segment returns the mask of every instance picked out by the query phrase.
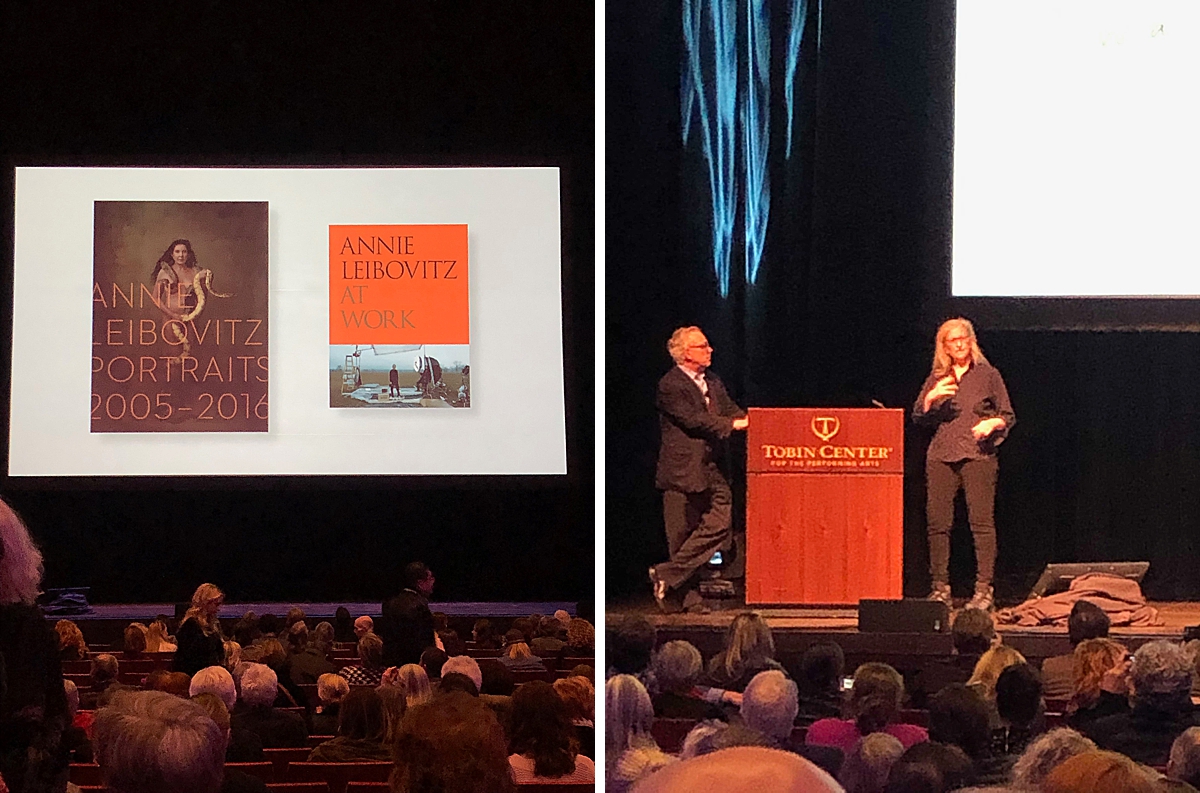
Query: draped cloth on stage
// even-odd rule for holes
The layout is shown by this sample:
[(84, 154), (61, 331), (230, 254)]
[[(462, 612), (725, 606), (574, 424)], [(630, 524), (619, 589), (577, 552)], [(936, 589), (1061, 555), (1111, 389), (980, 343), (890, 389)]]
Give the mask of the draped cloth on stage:
[(1087, 600), (1105, 611), (1113, 626), (1130, 626), (1141, 627), (1163, 625), (1157, 610), (1148, 605), (1138, 582), (1105, 573), (1088, 573), (1073, 579), (1067, 591), (1044, 597), (1035, 597), (1015, 607), (999, 611), (996, 616), (996, 623), (1023, 626), (1065, 626), (1072, 607), (1078, 600)]

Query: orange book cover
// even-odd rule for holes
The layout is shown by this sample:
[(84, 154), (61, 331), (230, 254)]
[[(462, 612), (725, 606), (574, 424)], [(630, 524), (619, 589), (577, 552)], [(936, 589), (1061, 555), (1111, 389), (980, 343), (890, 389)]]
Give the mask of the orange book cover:
[(185, 432), (266, 432), (268, 428), (268, 202), (95, 201), (94, 212), (92, 383), (90, 429), (96, 433)]
[(465, 224), (388, 224), (384, 225), (330, 225), (329, 230), (329, 283), (330, 407), (471, 407), (468, 230)]

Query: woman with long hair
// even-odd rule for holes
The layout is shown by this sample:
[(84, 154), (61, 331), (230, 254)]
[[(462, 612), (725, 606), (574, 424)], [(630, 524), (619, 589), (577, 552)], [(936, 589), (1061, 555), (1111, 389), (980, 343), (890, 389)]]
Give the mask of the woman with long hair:
[(654, 717), (654, 708), (647, 690), (636, 677), (626, 674), (618, 674), (608, 679), (605, 686), (605, 777), (605, 790), (609, 793), (623, 793), (642, 778), (677, 759), (661, 751), (651, 734)]
[(960, 488), (965, 494), (971, 530), (974, 538), (977, 571), (974, 594), (967, 607), (989, 610), (994, 606), (993, 576), (996, 551), (994, 504), (998, 469), (997, 449), (1016, 422), (1004, 381), (980, 350), (972, 323), (962, 317), (945, 321), (937, 330), (932, 368), (914, 404), (913, 421), (936, 428), (926, 454), (927, 506), (926, 514), (932, 584), (930, 599), (952, 603), (949, 579), (950, 535), (954, 517), (954, 499)]
[(82, 633), (78, 626), (70, 620), (60, 620), (55, 623), (54, 629), (57, 635), (61, 660), (85, 660), (88, 656), (88, 648)]
[(1001, 644), (993, 647), (981, 655), (975, 666), (971, 677), (967, 682), (967, 686), (973, 689), (994, 711), (996, 700), (996, 685), (1001, 673), (1007, 668), (1027, 661), (1019, 651)]
[(590, 759), (579, 753), (579, 746), (566, 706), (550, 684), (543, 681), (532, 681), (518, 688), (512, 697), (512, 709), (510, 717), (510, 763), (517, 784), (536, 782), (577, 783), (590, 783), (595, 781), (595, 765)]
[(395, 687), (404, 692), (406, 707), (410, 709), (418, 705), (429, 702), (432, 698), (432, 688), (428, 675), (423, 667), (417, 664), (406, 664), (399, 667), (390, 667), (383, 673), (381, 685), (385, 687)]
[(766, 621), (755, 612), (743, 612), (733, 619), (727, 633), (725, 648), (710, 660), (708, 675), (713, 686), (732, 691), (742, 692), (753, 677), (760, 672), (769, 670), (784, 671), (783, 667), (774, 659), (775, 649), (772, 633)]
[(169, 642), (167, 625), (161, 620), (156, 619), (147, 627), (146, 640), (147, 645), (146, 652), (176, 652), (177, 646)]
[(212, 287), (213, 272), (209, 269), (200, 267), (190, 240), (180, 238), (173, 241), (155, 263), (150, 277), (154, 285), (154, 300), (167, 319), (162, 332), (165, 338), (169, 330), (181, 347), (181, 356), (188, 354), (190, 347), (186, 332), (181, 326), (198, 318), (203, 311), (207, 297), (228, 297), (232, 295), (216, 292)]
[(224, 601), (224, 594), (212, 583), (203, 583), (195, 591), (191, 600), (191, 605), (177, 631), (178, 648), (174, 658), (174, 670), (191, 675), (207, 666), (221, 666), (225, 659), (224, 640), (218, 618), (219, 611)]
[(1073, 657), (1073, 691), (1068, 707), (1068, 724), (1075, 729), (1083, 729), (1091, 722), (1101, 717), (1129, 711), (1129, 652), (1123, 645), (1106, 638), (1084, 640), (1076, 646)]
[(928, 731), (915, 725), (896, 723), (904, 693), (903, 679), (894, 667), (881, 663), (864, 663), (856, 669), (846, 709), (846, 719), (830, 718), (820, 719), (810, 726), (806, 735), (806, 744), (837, 747), (848, 755), (860, 739), (875, 732), (886, 732), (899, 740), (905, 749), (915, 744), (928, 740)]
[(383, 743), (386, 723), (381, 696), (373, 688), (355, 688), (349, 692), (341, 703), (338, 716), (338, 732), (336, 737), (315, 747), (308, 757), (308, 762), (360, 762), (391, 760), (391, 749)]

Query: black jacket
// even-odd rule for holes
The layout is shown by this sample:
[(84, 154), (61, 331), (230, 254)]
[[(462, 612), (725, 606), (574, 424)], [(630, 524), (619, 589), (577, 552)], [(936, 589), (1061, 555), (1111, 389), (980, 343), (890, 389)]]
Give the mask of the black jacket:
[(419, 664), (421, 655), (426, 648), (434, 645), (434, 621), (425, 599), (421, 594), (411, 589), (406, 589), (382, 604), (382, 615), (376, 626), (383, 643), (383, 666), (399, 666), (410, 663)]
[(661, 490), (675, 490), (685, 492), (701, 492), (709, 488), (706, 467), (715, 464), (716, 453), (714, 447), (717, 442), (728, 438), (732, 431), (732, 420), (746, 414), (731, 400), (719, 378), (710, 371), (705, 373), (711, 405), (711, 409), (697, 385), (676, 365), (659, 380), (656, 403), (660, 421), (661, 439), (656, 475), (656, 487)]

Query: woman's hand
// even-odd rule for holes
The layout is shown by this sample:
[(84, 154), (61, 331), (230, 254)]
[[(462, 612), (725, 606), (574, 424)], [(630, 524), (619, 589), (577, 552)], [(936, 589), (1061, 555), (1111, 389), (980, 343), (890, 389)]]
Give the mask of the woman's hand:
[(953, 375), (948, 375), (938, 381), (936, 385), (926, 394), (924, 401), (924, 406), (926, 413), (930, 410), (934, 403), (948, 397), (952, 397), (957, 393), (958, 385)]
[(972, 427), (972, 434), (975, 440), (983, 440), (1005, 425), (1004, 419), (997, 417), (982, 420)]

